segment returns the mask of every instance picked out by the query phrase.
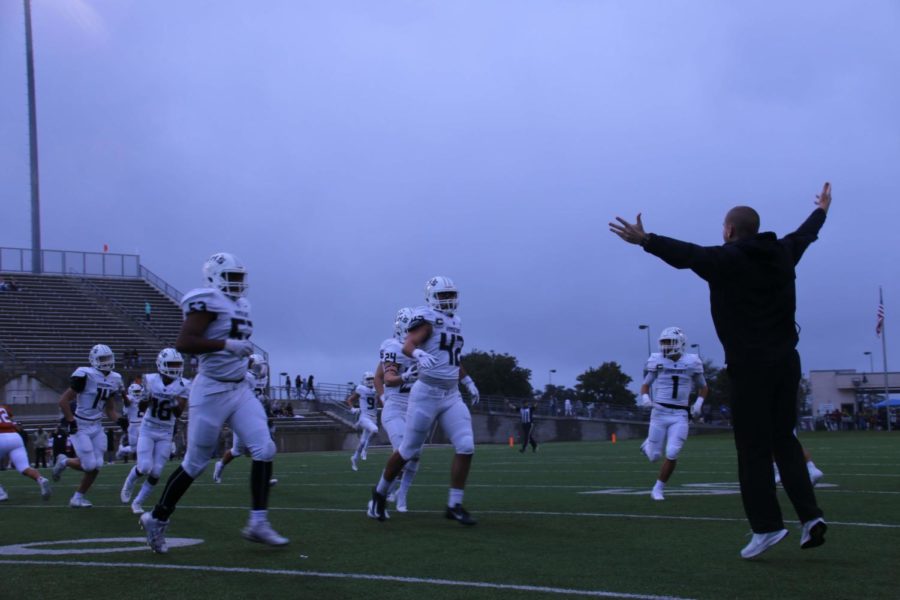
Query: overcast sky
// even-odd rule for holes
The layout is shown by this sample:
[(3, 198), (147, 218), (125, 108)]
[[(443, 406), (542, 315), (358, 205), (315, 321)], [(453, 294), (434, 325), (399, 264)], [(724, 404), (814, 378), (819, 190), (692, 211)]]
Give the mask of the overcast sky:
[[(643, 212), (646, 230), (709, 245), (721, 243), (721, 219), (733, 204), (750, 204), (761, 212), (763, 228), (786, 234), (805, 220), (825, 179), (834, 182), (834, 204), (827, 223), (797, 269), (803, 369), (868, 368), (867, 349), (882, 354), (874, 330), (879, 284), (884, 286), (895, 365), (900, 357), (897, 334), (900, 194), (900, 6), (897, 2), (541, 1), (239, 1), (33, 0), (44, 248), (139, 253), (143, 264), (184, 291), (201, 284), (200, 267), (208, 255), (221, 250), (236, 253), (249, 267), (256, 341), (271, 353), (273, 370), (315, 374), (320, 381), (345, 382), (372, 368), (399, 306), (422, 304), (424, 282), (435, 273), (450, 276), (459, 287), (466, 348), (509, 352), (533, 372), (532, 384), (571, 384), (585, 368), (615, 359), (636, 379), (646, 357), (646, 334), (637, 327), (680, 325), (705, 356), (721, 364), (724, 355), (712, 328), (706, 286), (694, 274), (673, 269), (607, 231), (608, 220)], [(0, 246), (30, 246), (27, 105), (22, 1), (0, 0)]]

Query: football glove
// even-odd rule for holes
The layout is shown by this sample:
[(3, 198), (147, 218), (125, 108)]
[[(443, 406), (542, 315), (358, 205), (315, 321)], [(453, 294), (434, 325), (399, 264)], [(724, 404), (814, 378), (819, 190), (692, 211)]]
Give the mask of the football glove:
[(698, 396), (696, 400), (691, 409), (691, 414), (694, 418), (698, 418), (701, 414), (702, 407), (704, 402), (704, 397)]
[(652, 400), (648, 394), (642, 394), (636, 401), (637, 406), (641, 408), (647, 408), (652, 406)]
[(129, 425), (129, 422), (127, 418), (123, 416), (124, 417), (119, 417), (117, 421), (117, 425), (123, 430), (127, 430)]
[(435, 366), (437, 362), (436, 358), (430, 354), (420, 349), (417, 349), (412, 352), (412, 357), (416, 359), (419, 368), (425, 369), (429, 369)]
[(473, 406), (479, 403), (480, 399), (480, 395), (478, 390), (472, 378), (468, 375), (460, 381), (466, 388), (471, 397), (471, 401), (470, 402)]
[(400, 378), (404, 383), (408, 383), (417, 380), (418, 376), (418, 364), (414, 364), (401, 374)]
[(228, 352), (236, 355), (239, 357), (249, 357), (253, 352), (254, 348), (252, 342), (247, 340), (231, 339), (226, 339), (225, 342), (224, 350)]
[(67, 430), (70, 435), (77, 433), (78, 429), (77, 421), (75, 420), (67, 422)]
[(360, 408), (355, 408), (355, 407), (350, 409), (350, 413), (354, 415), (358, 415), (361, 411)]

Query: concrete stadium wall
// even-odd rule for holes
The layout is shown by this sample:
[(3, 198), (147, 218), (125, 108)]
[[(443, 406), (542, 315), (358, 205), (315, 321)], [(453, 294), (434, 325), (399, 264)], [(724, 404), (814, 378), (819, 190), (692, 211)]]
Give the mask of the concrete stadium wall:
[[(535, 439), (538, 443), (572, 441), (597, 441), (610, 440), (614, 432), (618, 440), (641, 439), (647, 435), (648, 422), (607, 420), (593, 420), (574, 418), (547, 417), (535, 420)], [(353, 451), (358, 446), (359, 432), (334, 431), (317, 433), (276, 429), (276, 444), (280, 452), (320, 451), (337, 450)], [(476, 414), (472, 417), (476, 444), (507, 444), (511, 435), (515, 444), (521, 445), (521, 425), (518, 415)], [(691, 425), (690, 435), (710, 433), (726, 433), (730, 431), (729, 427), (705, 425)], [(381, 428), (370, 444), (374, 446), (389, 445), (389, 439)], [(450, 443), (439, 427), (429, 443), (442, 444)]]

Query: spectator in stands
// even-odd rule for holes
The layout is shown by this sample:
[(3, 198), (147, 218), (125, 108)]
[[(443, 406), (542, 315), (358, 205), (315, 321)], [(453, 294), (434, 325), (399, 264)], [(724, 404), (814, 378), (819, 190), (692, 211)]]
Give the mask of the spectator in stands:
[(17, 291), (21, 288), (12, 280), (0, 279), (0, 291)]
[(574, 416), (574, 412), (573, 407), (571, 400), (567, 398), (564, 401), (564, 416)]
[(38, 427), (38, 430), (33, 434), (34, 438), (35, 455), (34, 466), (39, 467), (47, 468), (47, 452), (50, 435), (44, 431), (42, 427)]
[(287, 399), (290, 399), (292, 394), (291, 389), (291, 379), (289, 375), (290, 374), (285, 373), (285, 387)]
[(302, 398), (303, 379), (300, 374), (296, 374), (294, 382), (295, 384), (296, 394), (298, 399)]
[(307, 378), (306, 387), (306, 399), (308, 400), (312, 399), (316, 399), (315, 391), (314, 386), (314, 377), (311, 373)]
[(290, 402), (288, 402), (284, 407), (284, 416), (291, 418), (295, 417), (294, 416), (294, 412), (292, 406)]
[(152, 309), (151, 305), (149, 301), (145, 301), (144, 310), (145, 314), (145, 318), (147, 322), (151, 321), (151, 317)]
[(52, 439), (52, 451), (54, 464), (58, 455), (65, 455), (68, 440), (68, 436), (64, 428), (60, 425), (53, 434)]

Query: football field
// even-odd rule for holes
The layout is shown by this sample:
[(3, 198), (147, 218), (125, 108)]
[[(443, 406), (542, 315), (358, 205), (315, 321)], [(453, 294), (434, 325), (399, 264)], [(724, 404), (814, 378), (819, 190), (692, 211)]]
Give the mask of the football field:
[[(275, 529), (292, 540), (286, 548), (271, 548), (244, 541), (238, 534), (247, 517), (249, 460), (239, 457), (226, 469), (222, 484), (211, 483), (211, 466), (185, 495), (169, 526), (170, 553), (156, 556), (146, 547), (135, 516), (117, 498), (129, 465), (105, 466), (89, 496), (95, 508), (73, 510), (66, 505), (81, 474), (67, 469), (49, 502), (41, 502), (36, 484), (12, 471), (0, 472), (0, 481), (11, 497), (0, 505), (0, 597), (7, 598), (320, 598), (412, 599), (491, 598), (543, 599), (573, 597), (642, 598), (899, 598), (900, 589), (900, 437), (893, 433), (804, 433), (802, 440), (826, 475), (816, 492), (830, 526), (824, 547), (800, 551), (799, 529), (784, 492), (778, 490), (791, 535), (756, 561), (743, 561), (738, 554), (749, 533), (737, 492), (735, 454), (730, 435), (699, 436), (688, 439), (663, 503), (648, 497), (658, 469), (639, 454), (639, 442), (545, 444), (534, 454), (503, 446), (478, 446), (464, 504), (480, 522), (469, 529), (443, 518), (451, 450), (445, 447), (426, 448), (418, 478), (409, 495), (410, 512), (381, 523), (367, 518), (364, 509), (388, 451), (374, 448), (357, 473), (350, 470), (349, 452), (290, 454), (277, 456), (270, 519)], [(153, 497), (155, 501), (175, 463), (170, 463)]]

